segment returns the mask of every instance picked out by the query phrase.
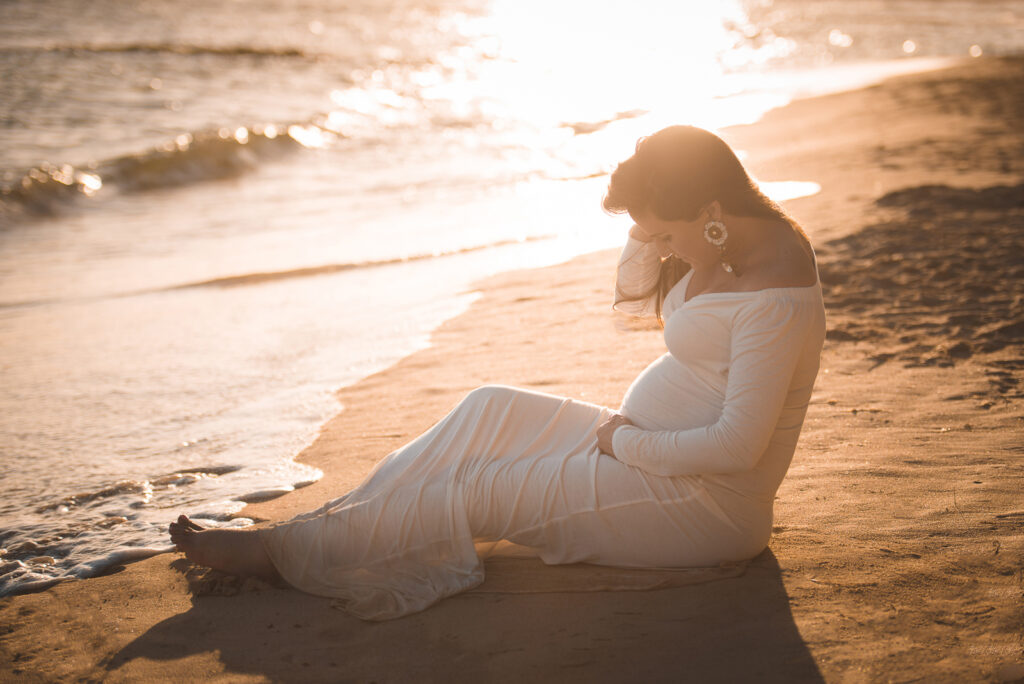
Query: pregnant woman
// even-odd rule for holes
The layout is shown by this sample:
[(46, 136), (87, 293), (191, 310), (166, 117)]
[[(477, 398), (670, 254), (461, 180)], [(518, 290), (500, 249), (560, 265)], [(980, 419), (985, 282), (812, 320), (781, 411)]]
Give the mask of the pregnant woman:
[(531, 548), (546, 564), (587, 563), (626, 567), (702, 567), (753, 557), (767, 545), (771, 531), (773, 499), (792, 458), (816, 376), (825, 332), (824, 308), (813, 253), (802, 230), (755, 186), (730, 148), (714, 134), (692, 127), (674, 126), (639, 141), (635, 153), (613, 173), (604, 205), (608, 211), (628, 213), (634, 222), (618, 266), (615, 307), (623, 312), (662, 319), (667, 352), (636, 377), (618, 410), (522, 389), (491, 385), (472, 391), (434, 427), (381, 461), (357, 489), (289, 521), (255, 531), (203, 529), (184, 516), (170, 526), (171, 539), (192, 561), (230, 572), (280, 579), (303, 591), (342, 599), (350, 612), (365, 619), (389, 619), (410, 613), (483, 582), (483, 566), (474, 543), (504, 539)]

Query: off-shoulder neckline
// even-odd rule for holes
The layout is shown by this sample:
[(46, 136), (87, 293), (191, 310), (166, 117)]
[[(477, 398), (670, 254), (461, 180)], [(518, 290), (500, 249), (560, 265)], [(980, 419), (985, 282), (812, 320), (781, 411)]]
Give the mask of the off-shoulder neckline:
[(677, 285), (683, 291), (683, 300), (681, 306), (688, 304), (700, 298), (719, 297), (737, 297), (783, 292), (791, 292), (798, 293), (811, 292), (820, 287), (820, 275), (815, 267), (816, 279), (811, 285), (803, 286), (773, 287), (763, 288), (753, 290), (708, 292), (698, 293), (686, 299), (685, 293), (694, 272), (692, 269), (686, 273)]

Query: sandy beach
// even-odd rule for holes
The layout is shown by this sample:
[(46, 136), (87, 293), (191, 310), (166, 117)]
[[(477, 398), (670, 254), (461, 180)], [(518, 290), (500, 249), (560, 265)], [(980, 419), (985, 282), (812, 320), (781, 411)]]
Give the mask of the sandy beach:
[[(822, 192), (787, 204), (816, 244), (829, 318), (829, 334), (812, 403), (789, 475), (778, 492), (771, 546), (747, 566), (705, 573), (695, 585), (655, 575), (542, 566), (537, 560), (489, 562), (485, 585), (413, 616), (385, 623), (364, 623), (337, 610), (328, 599), (200, 571), (178, 554), (156, 556), (93, 579), (69, 582), (44, 592), (0, 599), (0, 679), (14, 681), (309, 681), (808, 682), (1007, 682), (1024, 680), (1024, 409), (1020, 383), (1024, 355), (1024, 60), (975, 59), (941, 71), (902, 77), (866, 89), (794, 102), (752, 125), (723, 131), (757, 178), (819, 182)], [(298, 459), (323, 470), (323, 480), (282, 498), (246, 507), (244, 515), (271, 522), (308, 510), (356, 485), (378, 460), (440, 419), (467, 391), (486, 382), (516, 385), (617, 407), (631, 379), (665, 349), (659, 330), (610, 311), (615, 252), (605, 250), (545, 270), (509, 272), (480, 284), (481, 298), (465, 313), (436, 330), (432, 346), (338, 393), (342, 410)]]

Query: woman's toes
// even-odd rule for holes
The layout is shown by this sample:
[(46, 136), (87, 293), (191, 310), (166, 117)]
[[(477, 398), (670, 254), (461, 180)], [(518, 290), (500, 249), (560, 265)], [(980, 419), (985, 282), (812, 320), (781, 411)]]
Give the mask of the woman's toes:
[(204, 528), (196, 523), (186, 516), (187, 515), (181, 514), (177, 520), (177, 524), (183, 527), (194, 530), (198, 531), (204, 529)]
[(168, 530), (170, 537), (172, 543), (180, 547), (191, 540), (195, 535), (195, 530), (180, 521), (185, 517), (183, 515), (178, 521), (170, 523)]

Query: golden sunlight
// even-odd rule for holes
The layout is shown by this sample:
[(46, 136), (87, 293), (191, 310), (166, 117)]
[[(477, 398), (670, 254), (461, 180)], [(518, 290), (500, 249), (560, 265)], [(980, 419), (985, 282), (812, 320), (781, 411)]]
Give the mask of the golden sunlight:
[(626, 4), (575, 0), (553, 3), (540, 0), (497, 0), (491, 18), (493, 33), (497, 36), (502, 60), (515, 65), (525, 80), (513, 84), (524, 105), (533, 108), (538, 114), (555, 113), (569, 120), (595, 120), (620, 112), (623, 102), (646, 109), (679, 105), (695, 96), (714, 91), (722, 71), (718, 58), (734, 41), (725, 28), (725, 20), (737, 20), (743, 16), (736, 2), (683, 2), (671, 5), (655, 0), (640, 0)]
[[(655, 0), (621, 3), (568, 0), (553, 3), (540, 0), (496, 0), (489, 17), (467, 21), (462, 30), (475, 41), (481, 61), (452, 59), (467, 72), (465, 80), (453, 79), (445, 83), (443, 97), (450, 100), (478, 98), (493, 107), (498, 127), (503, 117), (535, 126), (525, 146), (560, 150), (549, 171), (551, 176), (584, 174), (630, 153), (638, 137), (673, 123), (689, 123), (710, 129), (754, 120), (769, 107), (782, 104), (775, 95), (766, 100), (754, 92), (742, 98), (724, 98), (746, 88), (726, 68), (736, 66), (737, 27), (746, 26), (746, 16), (737, 0), (708, 3), (689, 0), (670, 4)], [(751, 52), (743, 58), (754, 64), (765, 56)], [(567, 159), (575, 160), (575, 169), (556, 168)], [(783, 50), (786, 46), (768, 45), (765, 50)]]

